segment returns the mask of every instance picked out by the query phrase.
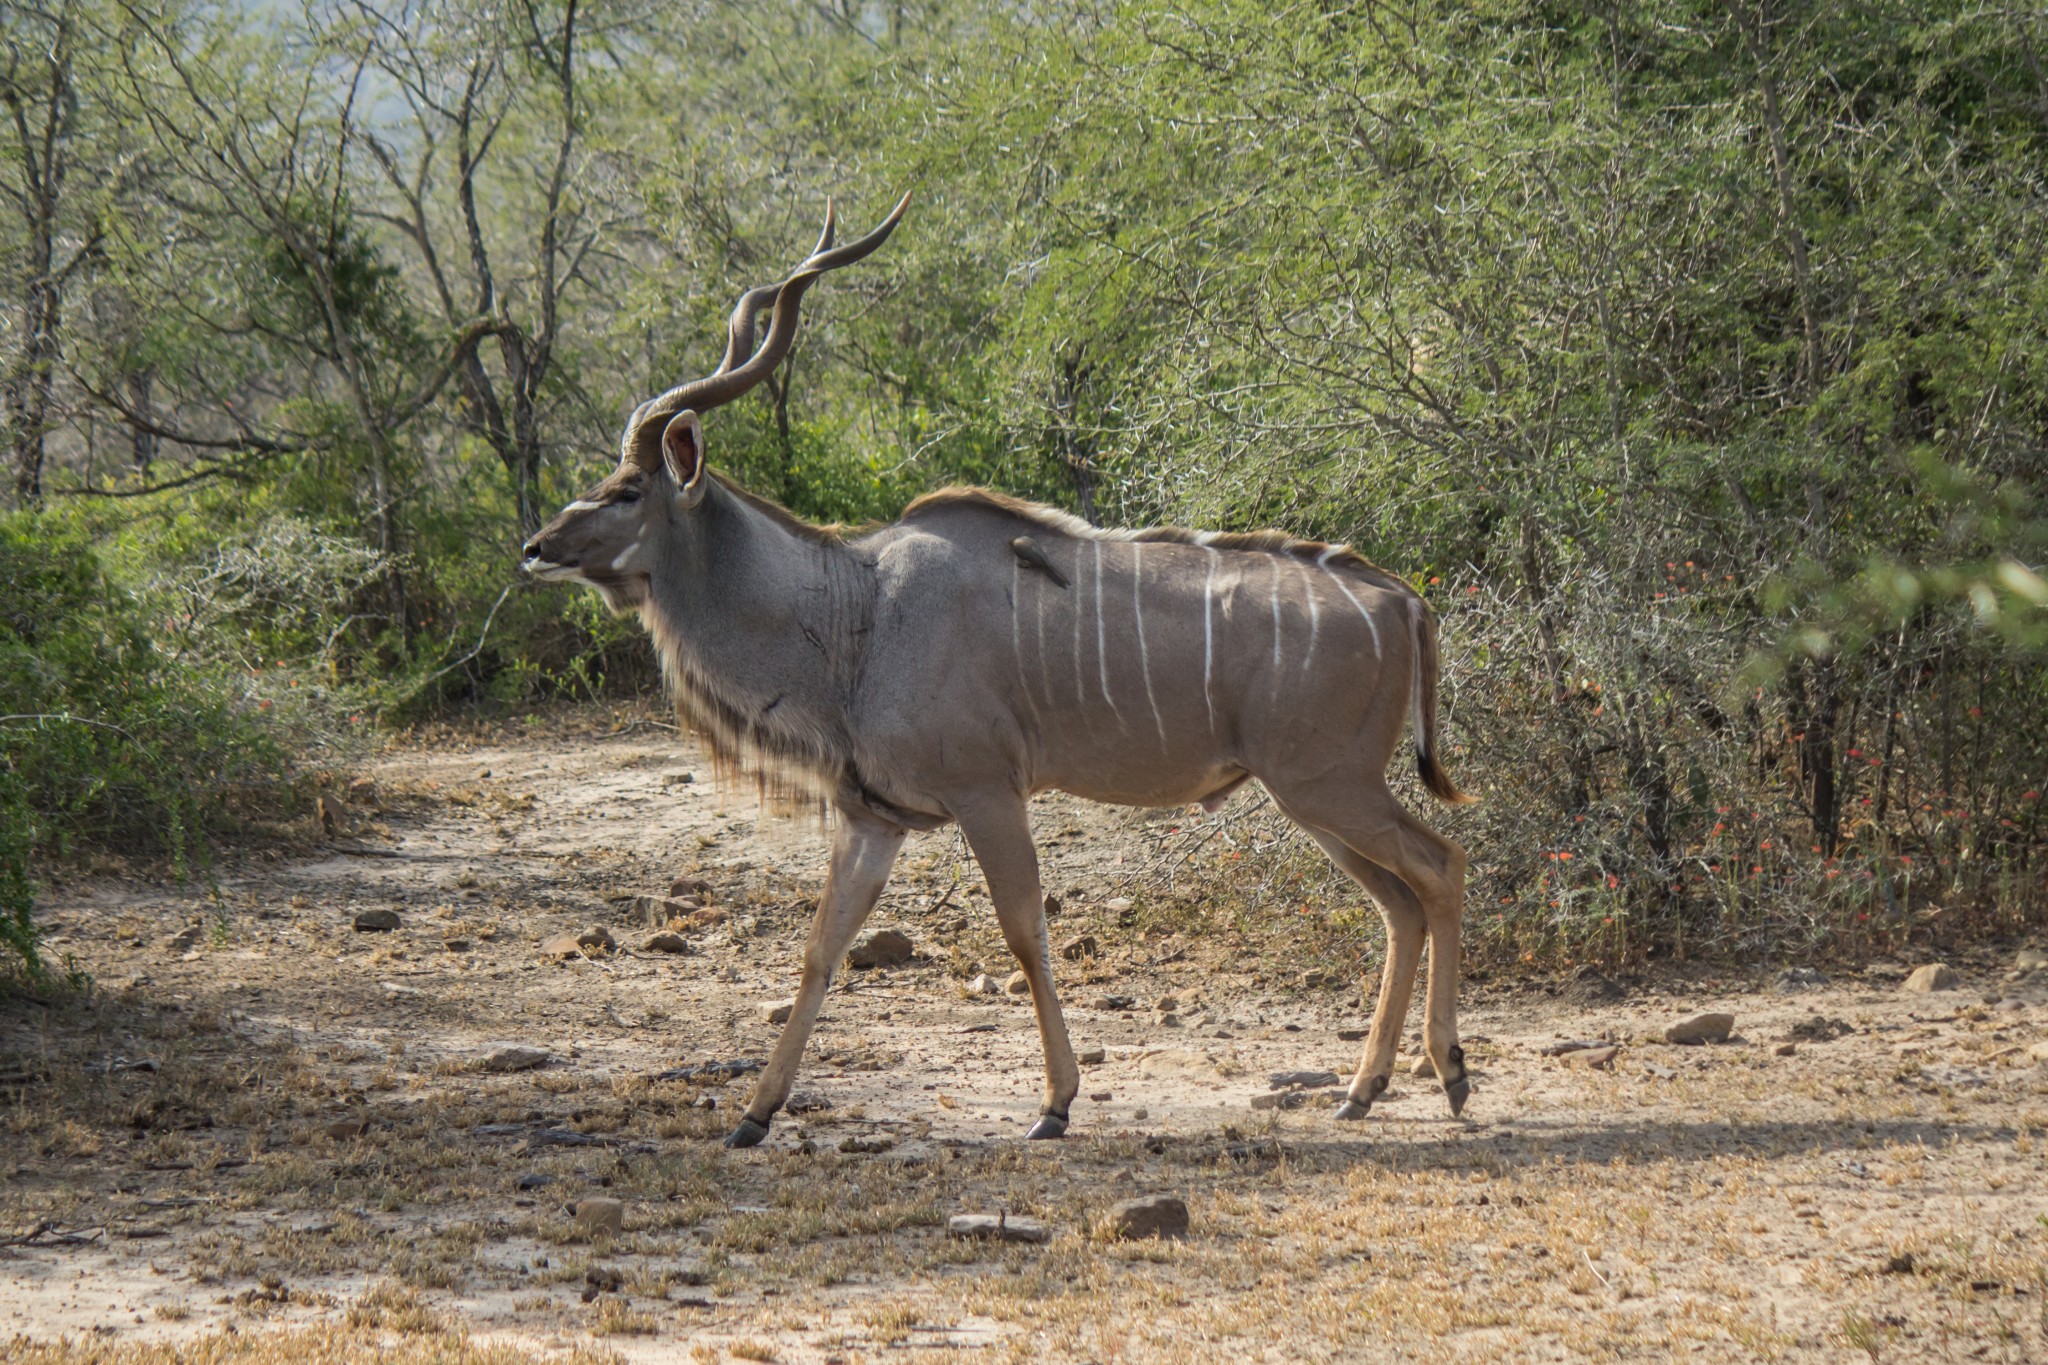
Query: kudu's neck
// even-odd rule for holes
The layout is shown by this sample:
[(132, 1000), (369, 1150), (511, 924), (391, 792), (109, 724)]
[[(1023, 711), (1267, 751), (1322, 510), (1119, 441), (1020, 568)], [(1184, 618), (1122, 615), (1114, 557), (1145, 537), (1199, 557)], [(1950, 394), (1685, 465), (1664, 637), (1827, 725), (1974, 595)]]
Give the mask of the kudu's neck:
[(842, 542), (784, 519), (724, 484), (713, 484), (701, 506), (680, 518), (653, 568), (650, 596), (641, 610), (684, 718), (707, 736), (721, 758), (760, 771), (836, 779), (850, 761), (848, 711), (872, 617), (874, 582), (870, 567)]

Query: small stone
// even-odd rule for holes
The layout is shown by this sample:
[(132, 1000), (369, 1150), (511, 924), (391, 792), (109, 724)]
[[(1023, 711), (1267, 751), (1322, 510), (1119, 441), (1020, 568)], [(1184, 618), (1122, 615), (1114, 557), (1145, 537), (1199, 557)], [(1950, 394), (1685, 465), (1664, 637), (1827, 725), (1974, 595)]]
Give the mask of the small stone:
[(993, 977), (986, 973), (981, 973), (970, 979), (964, 988), (972, 995), (992, 995), (1001, 993), (1001, 986)]
[(196, 949), (203, 937), (203, 930), (198, 925), (190, 925), (165, 940), (164, 947), (167, 952), (174, 954), (181, 954)]
[(1908, 975), (1901, 988), (1906, 993), (1929, 993), (1960, 989), (1962, 985), (1962, 978), (1954, 969), (1944, 964), (1927, 964), (1916, 969)]
[(569, 958), (582, 956), (582, 948), (577, 936), (564, 934), (545, 939), (539, 949), (541, 956), (548, 958)]
[(691, 944), (680, 934), (670, 931), (666, 931), (652, 935), (642, 945), (643, 951), (677, 955), (688, 955), (696, 952)]
[(1249, 1106), (1254, 1110), (1293, 1110), (1307, 1103), (1310, 1092), (1299, 1090), (1276, 1090), (1265, 1094), (1253, 1096)]
[(1165, 995), (1158, 998), (1155, 1004), (1155, 1009), (1161, 1013), (1178, 1013), (1181, 1007), (1181, 1001), (1177, 995)]
[(2015, 957), (2014, 969), (2019, 972), (2027, 972), (2048, 967), (2048, 953), (2036, 948), (2020, 949)]
[(1774, 1047), (1774, 1056), (1785, 1057), (1790, 1057), (1797, 1054), (1797, 1044), (1792, 1042), (1786, 1042)]
[(1410, 1067), (1409, 1074), (1416, 1078), (1434, 1078), (1437, 1074), (1433, 1060), (1426, 1052), (1416, 1056)]
[(1675, 1044), (1693, 1045), (1724, 1042), (1730, 1035), (1734, 1026), (1734, 1018), (1731, 1014), (1710, 1012), (1696, 1015), (1671, 1025), (1665, 1031), (1666, 1040)]
[(1092, 1092), (1087, 1096), (1091, 1102), (1100, 1103), (1106, 1103), (1112, 1101), (1114, 1097), (1113, 1092), (1107, 1091)]
[(1093, 1002), (1093, 1008), (1109, 1012), (1126, 1011), (1134, 1008), (1135, 1002), (1132, 997), (1112, 994), (1099, 997)]
[(554, 1183), (556, 1178), (552, 1175), (544, 1173), (528, 1173), (520, 1176), (515, 1183), (518, 1190), (533, 1190), (543, 1188)]
[(792, 998), (779, 1001), (758, 1003), (756, 1009), (763, 1021), (771, 1025), (785, 1024), (793, 1014), (794, 1002)]
[(1149, 1114), (1149, 1110), (1145, 1108), (1141, 1107), (1134, 1110), (1131, 1117), (1134, 1122), (1142, 1122), (1148, 1118)]
[(451, 937), (443, 941), (444, 950), (451, 953), (459, 954), (471, 952), (473, 945), (469, 939), (460, 937)]
[(1183, 1026), (1183, 1021), (1180, 1015), (1170, 1012), (1158, 1014), (1155, 1021), (1159, 1027), (1168, 1028), (1178, 1028)]
[(2031, 1044), (2026, 1051), (2029, 1058), (2037, 1062), (2048, 1061), (2048, 1040)]
[(1270, 1074), (1268, 1084), (1272, 1090), (1299, 1089), (1317, 1089), (1337, 1084), (1340, 1078), (1336, 1072), (1300, 1070)]
[(364, 1135), (369, 1128), (367, 1117), (357, 1116), (339, 1120), (327, 1125), (324, 1130), (327, 1137), (335, 1141), (344, 1141), (356, 1139)]
[(1058, 895), (1047, 893), (1044, 898), (1044, 913), (1049, 918), (1057, 917), (1062, 913), (1063, 905)]
[(1068, 961), (1078, 961), (1099, 956), (1099, 945), (1097, 939), (1091, 935), (1081, 935), (1068, 941), (1060, 947), (1059, 951), (1062, 958)]
[(577, 1230), (588, 1237), (603, 1235), (617, 1237), (623, 1233), (624, 1205), (620, 1199), (605, 1197), (590, 1197), (580, 1201), (574, 1206), (573, 1217)]
[(1185, 1202), (1176, 1194), (1159, 1194), (1125, 1201), (1112, 1208), (1109, 1217), (1109, 1230), (1114, 1237), (1126, 1240), (1149, 1238), (1185, 1238), (1189, 1228), (1189, 1214)]
[(1340, 1041), (1354, 1042), (1364, 1040), (1368, 1034), (1368, 1030), (1363, 1028), (1340, 1028), (1336, 1031), (1336, 1035)]
[(1774, 988), (1778, 994), (1790, 994), (1824, 988), (1828, 985), (1828, 978), (1818, 970), (1811, 968), (1792, 968), (1781, 972), (1775, 980)]
[(1620, 1049), (1614, 1045), (1597, 1048), (1579, 1050), (1565, 1055), (1564, 1060), (1568, 1065), (1604, 1070), (1611, 1069)]
[(1595, 1048), (1608, 1045), (1604, 1039), (1563, 1039), (1546, 1045), (1539, 1050), (1541, 1055), (1549, 1057), (1561, 1056), (1573, 1052)]
[(859, 969), (898, 966), (912, 961), (915, 951), (913, 941), (899, 929), (886, 928), (869, 932), (858, 939), (847, 952), (846, 960), (849, 966)]
[(1014, 1243), (1043, 1244), (1051, 1239), (1051, 1229), (1043, 1222), (1032, 1218), (999, 1214), (964, 1214), (951, 1217), (948, 1223), (948, 1237), (964, 1240), (988, 1240)]
[(580, 948), (590, 949), (594, 952), (609, 952), (615, 950), (618, 945), (608, 930), (600, 926), (586, 931), (577, 937), (576, 942)]
[(1104, 907), (1111, 912), (1120, 914), (1133, 908), (1134, 903), (1132, 899), (1127, 897), (1115, 897), (1104, 901)]
[(496, 1047), (482, 1058), (481, 1067), (485, 1072), (497, 1074), (515, 1073), (539, 1068), (548, 1064), (552, 1057), (547, 1051), (524, 1045), (507, 1044)]
[(699, 878), (686, 876), (675, 879), (669, 889), (669, 897), (674, 898), (688, 898), (706, 899), (710, 898), (711, 888), (709, 883)]
[(356, 915), (353, 922), (354, 929), (358, 932), (387, 932), (397, 930), (400, 926), (400, 919), (397, 913), (389, 909), (373, 909), (361, 912)]
[(1009, 995), (1027, 995), (1031, 992), (1028, 979), (1022, 971), (1016, 971), (1006, 980), (1004, 988)]
[(1916, 1255), (1909, 1251), (1892, 1253), (1887, 1259), (1884, 1266), (1885, 1273), (1894, 1274), (1913, 1274), (1916, 1267)]
[(1099, 1046), (1082, 1049), (1077, 1055), (1077, 1062), (1084, 1066), (1093, 1066), (1102, 1064), (1106, 1059), (1106, 1049)]
[(646, 926), (660, 925), (694, 913), (702, 907), (694, 902), (669, 897), (650, 895), (639, 895), (631, 901), (624, 917), (626, 924)]

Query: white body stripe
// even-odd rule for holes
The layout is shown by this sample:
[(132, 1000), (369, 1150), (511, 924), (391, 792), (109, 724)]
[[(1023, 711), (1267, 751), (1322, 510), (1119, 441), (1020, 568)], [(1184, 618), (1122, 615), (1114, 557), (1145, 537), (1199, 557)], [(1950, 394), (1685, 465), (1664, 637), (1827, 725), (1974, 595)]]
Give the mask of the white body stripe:
[(1213, 667), (1213, 589), (1216, 567), (1221, 557), (1219, 552), (1212, 547), (1204, 546), (1208, 559), (1204, 590), (1204, 657), (1203, 676), (1204, 692), (1210, 730), (1213, 736), (1215, 730), (1215, 714), (1212, 685)]
[(1292, 560), (1294, 565), (1303, 582), (1303, 594), (1309, 607), (1310, 629), (1309, 643), (1302, 663), (1302, 673), (1307, 673), (1313, 661), (1319, 634), (1319, 608), (1314, 589), (1314, 582), (1307, 569), (1299, 560)]
[(1093, 543), (1095, 578), (1095, 605), (1099, 684), (1104, 701), (1108, 704), (1121, 729), (1128, 731), (1128, 727), (1110, 692), (1106, 658), (1106, 622), (1103, 603), (1102, 543), (1098, 540)]
[(1358, 611), (1365, 622), (1372, 637), (1375, 658), (1382, 657), (1382, 648), (1377, 626), (1367, 609), (1352, 592), (1340, 573), (1328, 569), (1329, 561), (1335, 556), (1345, 551), (1348, 547), (1338, 545), (1327, 548), (1317, 559), (1318, 566), (1324, 568), (1339, 589)]
[(1021, 644), (1021, 604), (1022, 566), (1013, 556), (1013, 575), (1011, 592), (1013, 657), (1026, 703), (1032, 717), (1034, 728), (1040, 724), (1040, 714), (1023, 662)]
[(1146, 642), (1142, 606), (1142, 545), (1133, 544), (1134, 611), (1137, 639), (1140, 651), (1141, 671), (1147, 700), (1155, 721), (1163, 751), (1169, 747), (1162, 717), (1155, 696), (1149, 669), (1149, 653)]

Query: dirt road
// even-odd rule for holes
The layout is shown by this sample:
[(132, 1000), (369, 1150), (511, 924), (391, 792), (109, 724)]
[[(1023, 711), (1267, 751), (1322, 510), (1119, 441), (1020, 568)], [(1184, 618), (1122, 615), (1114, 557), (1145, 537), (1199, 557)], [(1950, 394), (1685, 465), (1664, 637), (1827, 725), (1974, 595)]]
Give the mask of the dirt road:
[[(985, 898), (954, 834), (916, 836), (874, 923), (907, 931), (919, 955), (904, 966), (846, 973), (831, 995), (790, 1115), (754, 1152), (721, 1149), (750, 1079), (682, 1069), (763, 1058), (775, 1034), (762, 1008), (788, 995), (825, 848), (817, 822), (764, 816), (749, 792), (715, 791), (705, 759), (670, 733), (642, 725), (604, 736), (562, 730), (396, 750), (330, 812), (332, 836), (306, 855), (251, 856), (206, 887), (81, 880), (46, 897), (51, 944), (95, 978), (89, 997), (0, 1005), (0, 1333), (23, 1359), (141, 1358), (203, 1348), (218, 1359), (341, 1358), (376, 1348), (450, 1359), (575, 1355), (698, 1360), (1354, 1360), (1452, 1351), (1457, 1359), (2024, 1360), (2048, 1357), (2047, 972), (2014, 978), (2012, 950), (1958, 966), (1962, 989), (1908, 994), (1901, 962), (1780, 989), (1768, 974), (1627, 983), (1495, 983), (1470, 990), (1463, 1020), (1478, 1081), (1464, 1121), (1452, 1121), (1433, 1082), (1402, 1077), (1366, 1125), (1336, 1124), (1323, 1094), (1255, 1110), (1273, 1072), (1351, 1069), (1365, 1015), (1355, 983), (1304, 986), (1283, 932), (1250, 946), (1174, 932), (1174, 898), (1149, 851), (1196, 817), (1041, 803), (1056, 945), (1092, 937), (1058, 968), (1078, 1047), (1095, 1050), (1067, 1142), (1024, 1145), (1040, 1084), (1038, 1042), (1025, 999), (967, 990), (976, 973), (1010, 974)], [(1185, 1240), (1116, 1241), (1104, 1221), (1120, 1199), (1178, 1193), (1192, 1212)], [(1044, 1245), (953, 1240), (949, 1216), (1000, 1212), (1049, 1224)], [(689, 907), (654, 907), (689, 951), (648, 952), (643, 896), (687, 875), (709, 883)], [(1685, 1047), (1661, 1041), (1670, 1022), (1707, 1009), (1735, 1016), (1729, 1042)], [(1545, 1051), (1574, 1038), (1621, 1044), (1604, 1066)], [(603, 928), (618, 946), (547, 955), (547, 940)], [(355, 927), (375, 911), (395, 912), (396, 930)]]

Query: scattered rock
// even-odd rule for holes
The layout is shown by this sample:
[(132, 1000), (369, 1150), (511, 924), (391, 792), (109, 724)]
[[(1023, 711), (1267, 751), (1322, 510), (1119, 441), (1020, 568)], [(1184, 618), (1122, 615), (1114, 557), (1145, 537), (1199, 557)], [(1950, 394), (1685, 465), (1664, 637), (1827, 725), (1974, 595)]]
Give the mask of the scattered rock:
[(997, 1032), (1000, 1028), (997, 1024), (989, 1022), (970, 1024), (961, 1031), (968, 1034)]
[(838, 1150), (843, 1153), (856, 1154), (880, 1154), (892, 1150), (896, 1144), (893, 1139), (882, 1137), (869, 1138), (849, 1137), (842, 1140), (838, 1145)]
[(1077, 1062), (1084, 1066), (1093, 1066), (1102, 1064), (1106, 1059), (1106, 1049), (1098, 1046), (1082, 1049), (1077, 1054)]
[(624, 916), (625, 924), (646, 926), (660, 925), (692, 915), (703, 908), (696, 901), (653, 895), (641, 895), (633, 898)]
[(1730, 1036), (1735, 1022), (1732, 1014), (1708, 1012), (1699, 1014), (1673, 1024), (1665, 1030), (1665, 1039), (1673, 1044), (1694, 1045), (1723, 1042)]
[(164, 949), (171, 954), (181, 954), (196, 949), (203, 938), (203, 931), (199, 925), (189, 925), (176, 934), (167, 938), (164, 943)]
[(1945, 964), (1928, 964), (1917, 968), (1908, 975), (1900, 989), (1909, 993), (1929, 993), (1960, 989), (1963, 983), (1959, 973)]
[(1592, 1049), (1609, 1045), (1606, 1039), (1582, 1039), (1559, 1040), (1546, 1045), (1539, 1050), (1542, 1056), (1555, 1057), (1578, 1051)]
[(362, 1115), (339, 1120), (327, 1125), (324, 1130), (326, 1136), (335, 1141), (344, 1141), (356, 1139), (364, 1135), (368, 1129), (368, 1119)]
[(482, 1070), (488, 1073), (501, 1074), (520, 1072), (539, 1068), (548, 1064), (552, 1057), (547, 1051), (525, 1045), (505, 1044), (495, 1048), (485, 1055), (481, 1063)]
[(389, 909), (373, 909), (359, 912), (353, 920), (354, 929), (358, 932), (385, 932), (394, 931), (400, 928), (400, 919), (397, 913)]
[(1887, 1274), (1913, 1274), (1916, 1268), (1916, 1256), (1911, 1250), (1891, 1254), (1887, 1259), (1883, 1268)]
[(1050, 1240), (1052, 1230), (1041, 1220), (998, 1214), (964, 1214), (951, 1217), (948, 1223), (948, 1237), (965, 1240), (989, 1240), (1015, 1243), (1042, 1244)]
[(2029, 1058), (2036, 1061), (2048, 1061), (2048, 1041), (2032, 1043), (2026, 1051)]
[(1233, 1059), (1209, 1051), (1169, 1048), (1150, 1053), (1139, 1061), (1139, 1074), (1148, 1077), (1172, 1077), (1210, 1080), (1231, 1078), (1243, 1074), (1244, 1068)]
[(695, 780), (693, 772), (687, 771), (665, 773), (662, 777), (661, 782), (664, 787), (682, 785), (692, 785)]
[(542, 1173), (527, 1173), (521, 1175), (515, 1183), (515, 1187), (520, 1190), (533, 1190), (543, 1188), (556, 1182), (556, 1177), (550, 1174)]
[(1134, 904), (1133, 899), (1126, 897), (1115, 897), (1104, 901), (1104, 907), (1111, 912), (1120, 914), (1132, 909)]
[(1434, 1078), (1437, 1074), (1433, 1060), (1426, 1052), (1417, 1055), (1410, 1067), (1409, 1074), (1416, 1078)]
[(2015, 971), (2024, 973), (2048, 967), (2048, 952), (2033, 948), (2019, 950), (2015, 957), (2014, 966)]
[(819, 1093), (808, 1091), (801, 1091), (793, 1094), (784, 1107), (784, 1112), (791, 1115), (797, 1115), (829, 1111), (833, 1107), (828, 1099)]
[(451, 953), (460, 954), (470, 952), (473, 947), (471, 940), (461, 937), (451, 937), (443, 940), (443, 950)]
[[(1141, 1107), (1134, 1110), (1131, 1116), (1134, 1122), (1144, 1122), (1149, 1116), (1149, 1109)], [(1148, 1145), (1148, 1150), (1152, 1150), (1156, 1153), (1163, 1150), (1163, 1145), (1158, 1147), (1152, 1147)]]
[(1815, 968), (1790, 968), (1780, 973), (1774, 981), (1774, 990), (1780, 994), (1790, 994), (1824, 988), (1829, 984), (1826, 976)]
[(1114, 1012), (1131, 1010), (1135, 1005), (1135, 1000), (1129, 996), (1112, 994), (1099, 997), (1093, 1002), (1093, 1008), (1104, 1011)]
[(1606, 1046), (1597, 1048), (1578, 1050), (1563, 1056), (1567, 1065), (1578, 1066), (1591, 1069), (1611, 1070), (1620, 1050), (1617, 1046)]
[(1368, 1030), (1364, 1028), (1339, 1028), (1335, 1034), (1340, 1041), (1354, 1042), (1364, 1040), (1368, 1035)]
[(1189, 1216), (1186, 1204), (1178, 1195), (1160, 1194), (1125, 1201), (1112, 1208), (1109, 1215), (1109, 1230), (1112, 1236), (1126, 1240), (1149, 1238), (1185, 1238), (1189, 1228)]
[(1306, 1104), (1310, 1097), (1310, 1092), (1297, 1089), (1277, 1090), (1251, 1097), (1250, 1106), (1253, 1110), (1293, 1110)]
[(756, 1006), (757, 1012), (763, 1021), (771, 1025), (778, 1025), (786, 1023), (793, 1013), (794, 999), (786, 999), (781, 1001), (761, 1002)]
[(1270, 1074), (1269, 1087), (1274, 1090), (1322, 1088), (1337, 1084), (1340, 1079), (1337, 1073), (1328, 1071), (1297, 1070)]
[(623, 1233), (624, 1205), (620, 1199), (599, 1196), (582, 1199), (573, 1207), (573, 1218), (576, 1229), (587, 1237), (606, 1235), (617, 1237)]
[(696, 951), (688, 941), (681, 934), (671, 931), (666, 931), (652, 935), (646, 939), (642, 946), (643, 951), (679, 955), (688, 955)]
[(600, 926), (586, 931), (577, 937), (576, 941), (579, 947), (598, 952), (611, 952), (617, 948), (617, 943), (608, 930)]
[(1181, 1007), (1181, 1002), (1178, 996), (1172, 995), (1166, 995), (1158, 998), (1155, 1004), (1155, 1009), (1161, 1013), (1177, 1013)]
[(1001, 993), (1001, 986), (993, 977), (986, 973), (982, 973), (975, 976), (966, 983), (965, 989), (972, 995), (993, 995)]
[(1045, 915), (1049, 918), (1057, 917), (1062, 913), (1063, 907), (1060, 898), (1056, 895), (1048, 893), (1044, 898), (1043, 906)]
[(1170, 1012), (1156, 1015), (1156, 1022), (1158, 1026), (1166, 1028), (1180, 1028), (1183, 1022), (1179, 1014)]
[(1028, 979), (1022, 971), (1016, 971), (1005, 982), (1005, 991), (1011, 995), (1027, 995), (1031, 992)]
[(1618, 1001), (1626, 996), (1625, 989), (1590, 965), (1586, 965), (1579, 968), (1563, 986), (1563, 994), (1576, 1002), (1584, 1004), (1597, 1004)]
[(900, 930), (892, 928), (869, 931), (858, 939), (848, 951), (846, 959), (849, 966), (860, 969), (899, 966), (912, 960), (915, 950), (912, 940)]
[(1786, 1041), (1803, 1042), (1826, 1042), (1855, 1032), (1854, 1026), (1843, 1020), (1831, 1020), (1821, 1014), (1815, 1014), (1805, 1021), (1794, 1025), (1785, 1036)]
[(1785, 1057), (1790, 1057), (1797, 1054), (1797, 1043), (1789, 1042), (1779, 1044), (1773, 1049), (1774, 1056)]
[(686, 876), (675, 879), (669, 889), (669, 897), (674, 898), (685, 898), (710, 899), (711, 887), (709, 883), (699, 878)]
[(595, 1293), (619, 1293), (624, 1286), (624, 1278), (618, 1270), (610, 1267), (592, 1266), (586, 1270), (585, 1282), (591, 1292), (586, 1294), (586, 1302), (595, 1297)]
[(1062, 958), (1068, 961), (1078, 961), (1099, 956), (1099, 945), (1097, 939), (1091, 935), (1081, 935), (1068, 941), (1060, 947), (1059, 951)]

